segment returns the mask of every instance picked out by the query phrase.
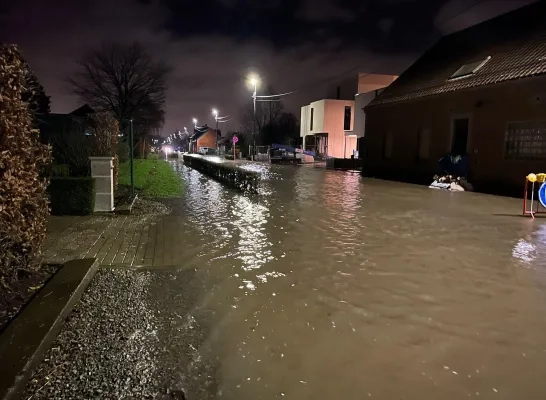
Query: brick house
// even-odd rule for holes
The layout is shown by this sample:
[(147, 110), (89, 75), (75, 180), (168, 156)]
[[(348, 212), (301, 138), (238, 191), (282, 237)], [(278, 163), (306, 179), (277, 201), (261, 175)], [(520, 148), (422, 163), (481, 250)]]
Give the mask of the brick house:
[(205, 125), (206, 126), (200, 127), (195, 129), (193, 134), (190, 139), (190, 152), (197, 153), (201, 147), (206, 147), (212, 149), (216, 149), (217, 142), (217, 138), (220, 139), (221, 135), (219, 130), (217, 131)]
[(439, 158), (451, 151), (458, 153), (466, 152), (469, 159), (469, 179), (478, 191), (521, 195), (525, 176), (530, 172), (546, 172), (546, 2), (542, 1), (444, 37), (418, 60), (365, 108), (366, 120), (365, 152), (363, 175), (429, 184), (437, 171)]

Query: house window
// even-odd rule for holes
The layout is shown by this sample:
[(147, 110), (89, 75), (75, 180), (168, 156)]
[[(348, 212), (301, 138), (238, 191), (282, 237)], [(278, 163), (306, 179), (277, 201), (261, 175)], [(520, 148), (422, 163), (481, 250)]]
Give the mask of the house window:
[(465, 64), (458, 69), (449, 79), (457, 79), (467, 77), (475, 73), (485, 65), (491, 58), (490, 56), (487, 58)]
[(429, 158), (430, 140), (430, 130), (428, 129), (424, 129), (419, 132), (418, 137), (418, 152), (417, 156), (419, 160), (428, 160)]
[(531, 121), (527, 122), (516, 122), (508, 123), (505, 138), (505, 159), (519, 160), (540, 159), (546, 159), (546, 121)]
[(310, 113), (310, 131), (314, 130), (313, 129), (314, 112), (314, 108), (311, 108)]
[(393, 135), (391, 131), (387, 132), (384, 138), (384, 153), (383, 155), (385, 159), (389, 159), (392, 158), (393, 144)]
[(345, 106), (344, 117), (344, 129), (345, 131), (349, 131), (351, 127), (351, 106)]

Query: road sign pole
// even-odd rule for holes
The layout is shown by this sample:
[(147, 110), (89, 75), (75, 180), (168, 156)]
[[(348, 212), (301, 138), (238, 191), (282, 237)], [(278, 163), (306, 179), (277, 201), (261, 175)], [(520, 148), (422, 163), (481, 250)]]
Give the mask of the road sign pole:
[(130, 123), (130, 176), (131, 190), (131, 194), (133, 195), (135, 194), (134, 173), (134, 138), (133, 125), (133, 121), (131, 118)]
[(238, 142), (238, 138), (237, 136), (233, 136), (232, 140), (233, 146), (234, 161), (236, 158), (236, 143)]

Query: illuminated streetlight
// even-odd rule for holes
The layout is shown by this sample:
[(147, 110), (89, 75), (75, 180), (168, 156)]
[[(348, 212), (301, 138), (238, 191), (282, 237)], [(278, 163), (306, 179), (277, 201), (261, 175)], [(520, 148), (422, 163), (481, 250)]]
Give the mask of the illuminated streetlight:
[(253, 74), (249, 76), (248, 80), (253, 87), (255, 88), (259, 85), (260, 81), (259, 77), (258, 76)]
[(194, 126), (195, 127), (197, 127), (197, 122), (199, 121), (195, 118), (192, 119)]

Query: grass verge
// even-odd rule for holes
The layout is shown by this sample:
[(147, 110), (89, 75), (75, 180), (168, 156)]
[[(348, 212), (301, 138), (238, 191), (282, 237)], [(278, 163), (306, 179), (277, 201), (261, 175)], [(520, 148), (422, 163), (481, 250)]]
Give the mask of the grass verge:
[[(166, 160), (149, 158), (147, 159), (134, 159), (134, 177), (135, 187), (143, 196), (160, 198), (177, 197), (181, 195), (183, 191), (183, 183)], [(130, 186), (130, 162), (120, 164), (119, 172), (119, 185)]]

